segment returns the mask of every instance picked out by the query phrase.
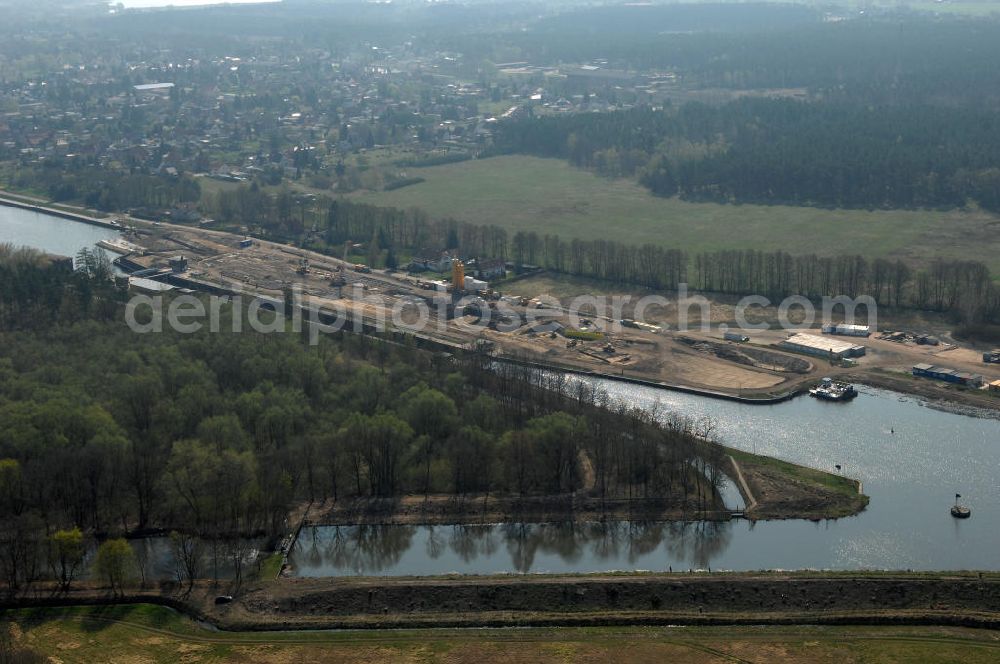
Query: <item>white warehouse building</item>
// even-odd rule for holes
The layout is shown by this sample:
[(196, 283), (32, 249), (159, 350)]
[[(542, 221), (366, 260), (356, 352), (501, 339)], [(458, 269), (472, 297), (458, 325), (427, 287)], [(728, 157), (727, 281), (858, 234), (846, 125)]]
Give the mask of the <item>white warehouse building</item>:
[(810, 334), (798, 333), (779, 343), (779, 347), (814, 356), (825, 357), (847, 358), (863, 356), (867, 352), (865, 347), (845, 341), (827, 338)]

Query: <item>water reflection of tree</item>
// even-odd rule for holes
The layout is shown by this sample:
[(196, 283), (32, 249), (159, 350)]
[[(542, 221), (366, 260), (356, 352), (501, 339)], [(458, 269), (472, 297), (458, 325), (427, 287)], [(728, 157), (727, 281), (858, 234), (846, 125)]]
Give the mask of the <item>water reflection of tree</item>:
[(521, 572), (530, 572), (539, 553), (554, 554), (567, 564), (577, 563), (586, 552), (596, 561), (614, 561), (622, 558), (623, 548), (627, 546), (626, 559), (630, 565), (656, 552), (664, 542), (669, 559), (688, 563), (693, 567), (705, 568), (730, 545), (731, 535), (730, 523), (722, 522), (591, 522), (582, 524), (569, 523), (551, 524), (510, 524), (501, 526), (499, 534), (503, 539), (511, 558), (512, 569)]
[(537, 544), (533, 535), (537, 527), (533, 524), (515, 523), (501, 526), (507, 549), (511, 557), (513, 569), (522, 573), (530, 571), (533, 565)]
[(625, 523), (616, 521), (592, 522), (587, 525), (587, 537), (591, 544), (592, 555), (597, 560), (601, 561), (619, 558), (621, 545), (625, 532)]
[(568, 563), (577, 563), (582, 556), (585, 544), (588, 539), (588, 530), (585, 525), (574, 522), (564, 522), (566, 523), (551, 524), (540, 529), (542, 539), (540, 546), (544, 552), (557, 554), (561, 560)]
[(303, 548), (302, 554), (307, 564), (313, 568), (319, 568), (323, 563), (323, 553), (320, 545), (321, 539), (318, 534), (319, 530), (316, 528), (310, 528), (308, 537), (303, 537), (302, 530), (296, 543), (296, 549)]
[(727, 522), (706, 521), (696, 523), (696, 529), (700, 534), (695, 540), (695, 545), (692, 554), (692, 561), (696, 567), (703, 568), (708, 566), (711, 561), (728, 548), (732, 536), (731, 524)]
[(667, 525), (667, 537), (665, 547), (670, 557), (682, 563), (687, 562), (694, 568), (707, 568), (713, 559), (728, 548), (731, 538), (731, 524), (726, 522), (700, 521), (698, 522), (674, 522)]
[(488, 525), (454, 525), (452, 529), (450, 543), (452, 550), (466, 563), (473, 561), (480, 555), (489, 556), (488, 552), (496, 551), (496, 546), (493, 542), (494, 536), (494, 526)]
[(609, 549), (617, 550), (613, 526), (605, 528), (604, 524), (565, 522), (544, 524), (509, 524), (501, 527), (501, 532), (512, 560), (512, 566), (516, 571), (527, 572), (533, 568), (535, 559), (539, 552), (556, 555), (564, 562), (571, 564), (576, 563), (582, 558), (587, 542), (593, 540), (601, 541), (610, 540)]
[(495, 525), (484, 526), (488, 529), (488, 534), (484, 537), (480, 543), (480, 548), (481, 554), (485, 557), (492, 557), (499, 549), (500, 544), (498, 535), (499, 527)]
[(348, 570), (360, 574), (369, 574), (378, 573), (397, 566), (403, 554), (411, 547), (416, 528), (412, 526), (394, 525), (363, 525), (361, 526), (335, 526), (324, 528), (320, 538), (325, 541), (324, 560), (336, 570)]
[(437, 560), (448, 547), (468, 566), (480, 558), (491, 559), (504, 546), (511, 560), (510, 568), (523, 574), (533, 570), (539, 554), (555, 555), (568, 567), (575, 567), (585, 555), (595, 562), (627, 561), (628, 566), (657, 552), (662, 543), (668, 559), (697, 568), (708, 567), (729, 545), (732, 536), (729, 522), (638, 522), (612, 521), (606, 522), (528, 524), (433, 526), (420, 527), (396, 525), (368, 526), (334, 526), (304, 530), (297, 547), (304, 563), (315, 569), (326, 565), (339, 572), (371, 574), (395, 570), (419, 528), (426, 528), (425, 553), (428, 559)]
[(626, 535), (628, 544), (628, 563), (633, 564), (640, 558), (657, 550), (663, 540), (668, 524), (664, 522), (628, 522)]
[(428, 531), (425, 546), (425, 551), (430, 559), (435, 560), (439, 558), (444, 553), (447, 545), (443, 531), (443, 528), (438, 528), (434, 526), (427, 526)]

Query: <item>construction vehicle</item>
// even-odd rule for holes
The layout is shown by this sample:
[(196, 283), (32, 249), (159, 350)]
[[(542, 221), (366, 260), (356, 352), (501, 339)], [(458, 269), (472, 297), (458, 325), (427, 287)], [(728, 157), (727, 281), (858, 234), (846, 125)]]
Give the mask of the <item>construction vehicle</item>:
[(336, 287), (343, 287), (346, 283), (346, 279), (344, 273), (343, 267), (338, 266), (335, 271), (332, 278), (330, 285)]
[(310, 271), (310, 267), (308, 258), (301, 258), (298, 263), (298, 265), (296, 268), (296, 272), (301, 275), (307, 275)]
[(616, 352), (614, 347), (612, 343), (608, 342), (603, 348), (604, 353), (612, 354)]
[(1000, 349), (997, 349), (983, 354), (982, 358), (984, 363), (1000, 363)]
[(371, 268), (364, 264), (355, 264), (353, 267), (354, 271), (361, 273), (371, 273)]

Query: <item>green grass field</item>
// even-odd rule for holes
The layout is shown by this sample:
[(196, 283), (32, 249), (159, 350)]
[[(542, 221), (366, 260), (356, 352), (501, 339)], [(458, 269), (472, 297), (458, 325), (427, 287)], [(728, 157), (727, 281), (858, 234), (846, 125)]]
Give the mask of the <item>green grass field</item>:
[(418, 169), (425, 182), (389, 192), (361, 192), (353, 195), (357, 200), (378, 205), (422, 208), (435, 217), (451, 217), (464, 221), (502, 226), (509, 229), (558, 234), (564, 238), (606, 238), (632, 243), (650, 242), (695, 251), (728, 248), (771, 250), (780, 248), (794, 254), (814, 253), (823, 254), (857, 253), (870, 257), (899, 257), (916, 262), (939, 256), (983, 261), (1000, 275), (1000, 256), (993, 248), (1000, 225), (1000, 217), (977, 211), (893, 211), (827, 210), (805, 207), (694, 203), (655, 197), (632, 181), (606, 179), (556, 160), (519, 156), (501, 157)]
[(204, 662), (436, 662), (602, 662), (611, 660), (634, 663), (655, 662), (699, 663), (716, 662), (949, 662), (973, 664), (998, 661), (1000, 645), (995, 632), (954, 628), (912, 627), (767, 627), (667, 628), (663, 627), (470, 630), (287, 632), (248, 633), (208, 631), (170, 610), (147, 605), (8, 612), (0, 628), (10, 631), (14, 648), (29, 649), (56, 662), (141, 662), (145, 663)]

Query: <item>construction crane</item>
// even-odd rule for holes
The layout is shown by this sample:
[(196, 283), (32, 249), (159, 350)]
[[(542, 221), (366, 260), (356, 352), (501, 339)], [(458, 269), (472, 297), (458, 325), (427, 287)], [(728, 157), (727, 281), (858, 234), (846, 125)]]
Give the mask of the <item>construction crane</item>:
[(460, 260), (456, 259), (452, 261), (452, 292), (458, 294), (464, 293), (465, 285), (465, 268), (464, 263)]

